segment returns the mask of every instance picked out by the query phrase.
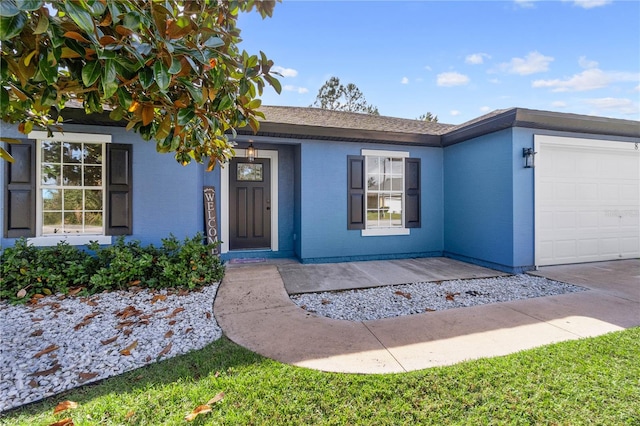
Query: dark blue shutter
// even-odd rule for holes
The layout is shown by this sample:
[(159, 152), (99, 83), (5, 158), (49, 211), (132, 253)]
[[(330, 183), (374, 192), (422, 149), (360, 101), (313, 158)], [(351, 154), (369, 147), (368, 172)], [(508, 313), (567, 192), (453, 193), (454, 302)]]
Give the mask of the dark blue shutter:
[(365, 229), (365, 206), (366, 202), (365, 195), (365, 173), (364, 166), (365, 156), (348, 156), (347, 173), (348, 198), (347, 203), (347, 229), (352, 230)]
[(132, 145), (107, 143), (107, 193), (106, 216), (106, 235), (132, 235)]
[(421, 228), (421, 191), (420, 187), (421, 177), (421, 163), (420, 158), (405, 158), (405, 228)]
[(19, 144), (7, 144), (7, 150), (15, 160), (13, 163), (6, 162), (5, 166), (4, 229), (5, 238), (30, 237), (35, 237), (36, 219), (36, 164), (35, 141), (25, 139)]

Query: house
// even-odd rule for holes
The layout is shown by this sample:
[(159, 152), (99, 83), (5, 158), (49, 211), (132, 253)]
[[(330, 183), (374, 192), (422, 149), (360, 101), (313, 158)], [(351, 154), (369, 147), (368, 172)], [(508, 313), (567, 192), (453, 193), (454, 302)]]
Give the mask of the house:
[[(3, 248), (19, 237), (27, 237), (36, 245), (52, 245), (63, 239), (74, 245), (96, 240), (108, 245), (118, 234), (156, 245), (171, 232), (180, 238), (205, 230), (203, 187), (215, 188), (215, 223), (222, 259), (250, 257), (295, 257), (305, 263), (445, 256), (509, 272), (519, 272), (545, 265), (640, 257), (640, 122), (517, 108), (497, 111), (457, 126), (421, 121), (308, 108), (264, 106), (265, 119), (257, 136), (245, 130), (238, 131), (236, 157), (226, 166), (207, 173), (202, 165), (179, 166), (171, 155), (156, 154), (154, 142), (147, 142), (101, 115), (84, 115), (81, 110), (68, 111), (64, 134), (31, 133), (26, 143), (6, 145), (17, 161), (13, 164), (1, 162)], [(14, 127), (3, 124), (0, 130), (4, 137), (22, 137)], [(257, 150), (252, 160), (246, 157), (249, 148)]]

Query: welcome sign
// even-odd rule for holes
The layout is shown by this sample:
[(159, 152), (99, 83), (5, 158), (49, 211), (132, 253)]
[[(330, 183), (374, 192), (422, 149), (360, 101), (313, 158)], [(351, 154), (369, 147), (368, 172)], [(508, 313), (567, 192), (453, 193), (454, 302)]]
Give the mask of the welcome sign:
[(215, 194), (215, 189), (212, 185), (203, 187), (204, 202), (205, 231), (208, 244), (213, 246), (211, 250), (212, 255), (219, 255), (219, 249), (217, 227), (217, 216)]

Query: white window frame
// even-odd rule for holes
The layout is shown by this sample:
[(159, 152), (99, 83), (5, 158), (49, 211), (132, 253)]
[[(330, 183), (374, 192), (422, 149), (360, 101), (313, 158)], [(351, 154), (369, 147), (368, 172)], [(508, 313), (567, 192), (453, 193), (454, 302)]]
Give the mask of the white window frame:
[[(367, 201), (368, 189), (366, 183), (365, 184), (365, 229), (361, 230), (361, 236), (387, 236), (410, 235), (410, 229), (405, 227), (405, 188), (402, 189), (402, 227), (386, 228), (379, 228), (371, 229), (367, 228), (368, 225), (366, 199)], [(361, 155), (365, 157), (364, 173), (365, 173), (365, 183), (368, 167), (368, 157), (379, 157), (402, 158), (403, 160), (402, 168), (403, 182), (404, 187), (405, 171), (404, 159), (410, 157), (410, 153), (405, 151), (379, 150), (361, 149)]]
[[(112, 236), (105, 235), (106, 223), (105, 225), (106, 213), (106, 144), (112, 142), (112, 135), (102, 134), (74, 133), (54, 133), (53, 137), (48, 136), (47, 132), (39, 131), (33, 131), (28, 136), (36, 141), (36, 236), (26, 240), (36, 246), (54, 246), (63, 241), (73, 246), (86, 245), (93, 241), (97, 241), (100, 245), (112, 244)], [(78, 235), (72, 234), (46, 235), (42, 235), (42, 213), (43, 207), (41, 177), (41, 145), (42, 141), (103, 143), (103, 154), (102, 170), (103, 178), (103, 230), (101, 234), (82, 234)]]

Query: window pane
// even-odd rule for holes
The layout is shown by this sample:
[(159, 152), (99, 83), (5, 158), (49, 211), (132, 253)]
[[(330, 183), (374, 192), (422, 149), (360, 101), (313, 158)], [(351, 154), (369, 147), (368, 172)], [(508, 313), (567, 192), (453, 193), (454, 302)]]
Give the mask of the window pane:
[(41, 185), (47, 185), (45, 186), (54, 185), (56, 186), (61, 184), (60, 171), (60, 165), (54, 164), (42, 164), (41, 169)]
[(403, 180), (401, 176), (399, 177), (393, 177), (392, 180), (391, 189), (395, 191), (401, 191), (404, 189)]
[(82, 210), (82, 205), (83, 203), (82, 196), (83, 190), (72, 190), (66, 189), (68, 190), (64, 190), (64, 210)]
[(367, 180), (367, 187), (369, 190), (376, 191), (380, 189), (379, 177), (376, 175), (372, 175), (374, 176), (369, 176)]
[(78, 233), (82, 232), (82, 220), (83, 216), (82, 212), (78, 211), (79, 212), (64, 212), (64, 233)]
[(102, 166), (84, 166), (84, 186), (102, 186)]
[(80, 163), (84, 156), (84, 154), (81, 143), (63, 143), (63, 163)]
[(95, 233), (97, 234), (102, 233), (102, 212), (86, 212), (85, 215), (85, 227), (84, 232), (89, 233)]
[(102, 190), (85, 190), (85, 210), (102, 210)]
[(237, 163), (237, 181), (263, 181), (263, 165), (260, 163)]
[(81, 176), (82, 167), (79, 165), (63, 165), (63, 186), (82, 186), (82, 174)]
[(387, 208), (387, 215), (389, 219), (389, 226), (394, 227), (402, 227), (402, 196), (398, 194), (388, 194), (385, 200), (385, 204)]
[(397, 158), (393, 158), (392, 160), (391, 173), (395, 175), (402, 176), (403, 170), (403, 159)]
[(380, 170), (380, 157), (367, 157), (367, 173), (370, 174), (379, 174)]
[(61, 195), (61, 191), (56, 189), (50, 190), (52, 189), (46, 189), (42, 191), (43, 207), (44, 210), (61, 210), (62, 208)]
[(61, 158), (60, 156), (61, 150), (61, 143), (59, 142), (47, 141), (43, 141), (41, 145), (42, 162), (53, 163), (59, 163)]
[(62, 233), (62, 212), (58, 211), (59, 212), (45, 212), (43, 215), (43, 226), (42, 233), (46, 235), (51, 234)]
[(84, 159), (85, 164), (102, 164), (102, 144), (90, 144), (86, 143), (85, 146), (85, 161)]

